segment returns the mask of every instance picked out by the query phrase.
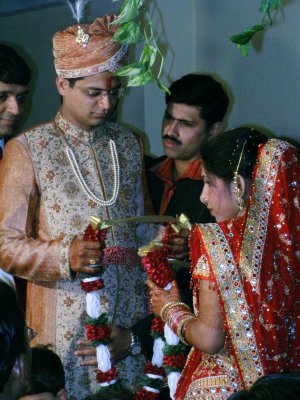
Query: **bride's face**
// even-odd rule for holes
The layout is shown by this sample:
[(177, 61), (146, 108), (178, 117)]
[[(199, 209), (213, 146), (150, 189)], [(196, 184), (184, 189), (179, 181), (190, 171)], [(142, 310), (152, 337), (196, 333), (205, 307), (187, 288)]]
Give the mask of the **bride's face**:
[(220, 222), (235, 218), (239, 215), (239, 208), (237, 204), (232, 190), (233, 188), (233, 184), (228, 184), (222, 179), (212, 175), (208, 175), (203, 168), (202, 174), (202, 178), (204, 182), (204, 186), (200, 197), (200, 201), (204, 203), (207, 207), (211, 215), (215, 217), (217, 222)]

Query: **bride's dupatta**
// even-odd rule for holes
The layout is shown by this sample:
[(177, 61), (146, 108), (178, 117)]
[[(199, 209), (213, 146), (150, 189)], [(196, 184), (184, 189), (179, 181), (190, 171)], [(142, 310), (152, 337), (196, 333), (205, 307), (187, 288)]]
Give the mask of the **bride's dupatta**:
[[(202, 256), (206, 260), (209, 273), (207, 278), (200, 272), (200, 279), (209, 279), (218, 293), (225, 324), (227, 348), (236, 374), (236, 390), (242, 387), (249, 388), (259, 377), (268, 373), (286, 371), (299, 370), (300, 358), (300, 222), (299, 189), (300, 167), (294, 147), (287, 143), (276, 139), (270, 139), (260, 148), (254, 174), (251, 192), (246, 215), (240, 219), (214, 224), (201, 224), (194, 227), (190, 240), (192, 256), (192, 272), (194, 277)], [(196, 378), (186, 365), (187, 380)], [(225, 398), (221, 393), (217, 394), (213, 399)], [(229, 380), (234, 385), (233, 374)]]

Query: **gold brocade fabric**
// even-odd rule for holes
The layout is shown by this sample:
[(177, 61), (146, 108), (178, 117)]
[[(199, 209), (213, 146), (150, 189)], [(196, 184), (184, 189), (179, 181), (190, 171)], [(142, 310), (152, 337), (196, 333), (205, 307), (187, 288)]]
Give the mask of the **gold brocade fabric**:
[[(129, 217), (143, 215), (143, 206), (141, 202), (142, 184), (141, 176), (142, 160), (140, 145), (132, 133), (114, 123), (107, 123), (89, 132), (73, 127), (58, 114), (54, 121), (35, 127), (9, 142), (5, 156), (1, 163), (0, 200), (0, 222), (1, 236), (0, 241), (1, 265), (4, 270), (30, 280), (28, 285), (27, 310), (27, 323), (38, 333), (34, 344), (50, 344), (52, 349), (58, 353), (62, 359), (66, 375), (66, 385), (70, 399), (82, 399), (98, 387), (93, 368), (82, 368), (74, 354), (76, 339), (85, 336), (83, 321), (85, 314), (85, 292), (81, 291), (79, 278), (71, 279), (69, 262), (69, 247), (74, 236), (82, 234), (87, 226), (91, 215), (98, 215), (104, 219)], [(107, 265), (103, 276), (105, 287), (100, 294), (101, 307), (108, 312), (111, 322), (128, 328), (147, 314), (146, 296), (143, 276), (139, 262), (130, 266), (121, 264)], [(104, 199), (110, 198), (113, 190), (113, 168), (108, 143), (110, 138), (115, 141), (120, 165), (120, 191), (116, 203), (109, 207), (101, 207), (88, 198), (82, 190), (66, 156), (66, 141), (73, 151), (79, 166), (88, 185), (97, 196)], [(123, 249), (138, 249), (135, 224), (121, 224), (109, 230), (106, 241), (107, 247), (117, 246)], [(118, 364), (119, 377), (134, 389), (137, 377), (143, 373), (144, 357), (130, 357)]]

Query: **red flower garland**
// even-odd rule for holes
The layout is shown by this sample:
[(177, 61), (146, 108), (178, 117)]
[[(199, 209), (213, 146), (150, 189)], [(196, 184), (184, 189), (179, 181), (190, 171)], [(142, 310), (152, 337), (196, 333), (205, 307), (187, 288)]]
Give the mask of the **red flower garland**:
[(135, 400), (158, 400), (159, 398), (159, 393), (157, 393), (151, 392), (147, 390), (142, 388), (143, 389), (138, 389), (135, 395)]
[(174, 271), (170, 265), (167, 260), (168, 258), (168, 251), (164, 248), (160, 250), (153, 250), (149, 252), (146, 256), (142, 257), (142, 264), (146, 273), (157, 286), (164, 288), (168, 284), (173, 281), (176, 275)]
[(164, 324), (163, 320), (159, 317), (154, 317), (152, 320), (150, 329), (150, 333), (154, 338), (161, 337), (164, 335)]
[(165, 371), (163, 367), (159, 367), (155, 365), (153, 365), (150, 361), (146, 361), (144, 369), (144, 374), (151, 374), (160, 376), (165, 377), (166, 375)]
[(86, 334), (88, 340), (93, 342), (94, 341), (104, 341), (110, 338), (111, 333), (111, 329), (109, 325), (103, 325), (97, 326), (93, 325), (85, 324)]
[(103, 289), (105, 287), (102, 279), (98, 279), (98, 280), (90, 282), (81, 282), (80, 285), (82, 290), (86, 292), (89, 292)]
[(185, 364), (187, 358), (185, 354), (178, 354), (168, 355), (164, 354), (163, 359), (163, 365), (164, 363), (167, 367), (171, 367), (172, 369), (179, 370), (183, 368)]
[[(105, 313), (103, 313), (97, 321), (89, 316), (88, 321), (92, 323), (85, 323), (86, 335), (87, 339), (92, 342), (98, 342), (107, 343), (110, 337), (111, 333), (111, 329), (109, 324)], [(92, 228), (90, 223), (84, 232), (83, 239), (89, 241), (99, 241), (104, 249), (105, 245), (105, 240), (107, 233), (107, 229), (100, 230)], [(115, 367), (112, 367), (109, 371), (105, 372), (98, 370), (96, 376), (97, 381), (101, 384), (105, 383), (109, 384), (113, 381), (117, 380), (117, 371)], [(104, 287), (104, 283), (102, 279), (98, 279), (90, 282), (82, 282), (80, 283), (82, 290), (88, 293), (94, 291), (100, 290)], [(103, 270), (98, 273), (103, 273)]]
[[(176, 273), (168, 262), (168, 258), (170, 255), (168, 243), (170, 238), (176, 236), (171, 226), (170, 222), (165, 230), (164, 236), (161, 241), (164, 245), (162, 248), (149, 251), (146, 256), (142, 257), (141, 261), (145, 271), (152, 281), (159, 287), (164, 288), (175, 279)], [(176, 346), (168, 346), (168, 354), (163, 355), (163, 367), (154, 366), (149, 360), (146, 363), (144, 371), (145, 375), (150, 374), (161, 376), (166, 376), (166, 370), (180, 370), (184, 367), (186, 360), (186, 355), (177, 351), (182, 349), (183, 343)], [(151, 336), (155, 338), (163, 337), (164, 333), (164, 323), (160, 317), (155, 317), (152, 321), (150, 332)], [(159, 399), (159, 393), (152, 392), (146, 389), (142, 388), (137, 390), (135, 400), (155, 400)], [(175, 347), (171, 355), (170, 353), (170, 347)]]
[(89, 224), (85, 231), (83, 236), (83, 240), (90, 241), (98, 241), (103, 244), (107, 234), (107, 229), (97, 230), (99, 229), (93, 229), (91, 225), (92, 224)]
[(115, 366), (108, 371), (106, 372), (99, 371), (98, 369), (96, 377), (98, 382), (101, 383), (109, 383), (113, 380), (116, 380), (117, 378), (117, 371)]

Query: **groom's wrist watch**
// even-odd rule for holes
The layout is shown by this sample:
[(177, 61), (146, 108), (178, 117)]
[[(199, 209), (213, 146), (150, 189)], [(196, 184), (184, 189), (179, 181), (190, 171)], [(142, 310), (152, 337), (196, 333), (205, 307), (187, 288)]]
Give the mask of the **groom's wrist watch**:
[(129, 347), (129, 352), (132, 356), (136, 356), (140, 354), (141, 352), (141, 345), (138, 336), (133, 333), (134, 332), (130, 331), (131, 337), (131, 343)]

